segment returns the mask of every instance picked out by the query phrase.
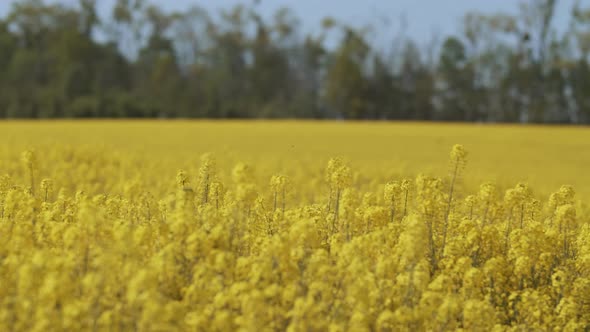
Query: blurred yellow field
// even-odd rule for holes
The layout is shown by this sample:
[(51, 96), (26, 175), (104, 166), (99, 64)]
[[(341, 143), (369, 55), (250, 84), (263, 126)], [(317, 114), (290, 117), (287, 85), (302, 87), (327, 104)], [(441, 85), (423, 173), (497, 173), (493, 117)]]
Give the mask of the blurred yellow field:
[(534, 127), (401, 123), (277, 122), (108, 121), (76, 122), (0, 122), (0, 240), (0, 331), (453, 331), (589, 330), (590, 324), (590, 214), (587, 203), (590, 196), (590, 133), (588, 128)]
[[(422, 172), (443, 177), (448, 171), (447, 151), (454, 144), (462, 144), (470, 151), (469, 166), (465, 174), (465, 181), (476, 186), (482, 181), (495, 181), (504, 187), (512, 186), (519, 181), (527, 181), (538, 195), (547, 195), (564, 184), (572, 185), (580, 195), (590, 195), (590, 172), (586, 171), (590, 163), (590, 129), (586, 127), (570, 127), (407, 123), (293, 122), (131, 121), (74, 121), (52, 121), (48, 122), (0, 122), (0, 137), (5, 143), (2, 148), (2, 163), (10, 163), (23, 150), (30, 147), (48, 151), (65, 147), (72, 149), (99, 146), (104, 154), (118, 153), (131, 156), (146, 166), (161, 165), (163, 174), (173, 174), (178, 167), (195, 167), (200, 155), (207, 152), (215, 154), (218, 161), (228, 170), (239, 160), (255, 165), (263, 179), (277, 172), (294, 174), (309, 171), (308, 177), (322, 171), (329, 158), (339, 156), (345, 158), (362, 177), (386, 181), (393, 175), (415, 175)], [(136, 169), (137, 174), (142, 174), (143, 169)]]

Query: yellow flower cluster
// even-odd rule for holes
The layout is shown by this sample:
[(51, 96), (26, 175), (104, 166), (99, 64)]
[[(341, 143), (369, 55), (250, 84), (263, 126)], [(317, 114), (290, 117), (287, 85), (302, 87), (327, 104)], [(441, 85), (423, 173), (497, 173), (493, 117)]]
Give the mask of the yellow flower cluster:
[(473, 192), (460, 183), (468, 157), (464, 147), (455, 145), (450, 155), (451, 173), (440, 176), (393, 177), (383, 182), (364, 177), (342, 158), (326, 160), (328, 166), (305, 173), (292, 172), (263, 174), (256, 165), (243, 162), (228, 166), (228, 159), (206, 153), (192, 165), (175, 165), (164, 172), (159, 164), (93, 148), (57, 146), (52, 151), (26, 150), (19, 159), (1, 161), (7, 173), (0, 178), (0, 331), (433, 331), (550, 331), (588, 331), (590, 324), (590, 213), (568, 185), (546, 198), (536, 196), (525, 182), (508, 189), (486, 182)]

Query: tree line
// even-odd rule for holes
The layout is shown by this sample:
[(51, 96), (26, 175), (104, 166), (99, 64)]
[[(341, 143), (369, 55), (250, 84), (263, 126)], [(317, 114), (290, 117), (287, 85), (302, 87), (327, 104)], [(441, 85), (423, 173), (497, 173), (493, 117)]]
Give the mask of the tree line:
[[(107, 16), (98, 10), (96, 0), (78, 0), (77, 4), (49, 3), (39, 0), (23, 0), (15, 3), (0, 21), (0, 118), (145, 117), (174, 118), (289, 118), (411, 120), (588, 124), (590, 120), (590, 10), (577, 3), (571, 8), (568, 27), (557, 27), (555, 20), (557, 0), (530, 0), (522, 2), (517, 13), (500, 13), (489, 15), (470, 11), (460, 18), (461, 32), (450, 36), (433, 35), (431, 41), (420, 43), (409, 37), (403, 18), (358, 28), (332, 18), (325, 18), (317, 31), (307, 31), (290, 8), (282, 8), (270, 16), (262, 16), (256, 1), (212, 13), (196, 5), (180, 12), (169, 12), (146, 0), (116, 0)], [(391, 42), (374, 41), (385, 31), (394, 31), (396, 35)]]

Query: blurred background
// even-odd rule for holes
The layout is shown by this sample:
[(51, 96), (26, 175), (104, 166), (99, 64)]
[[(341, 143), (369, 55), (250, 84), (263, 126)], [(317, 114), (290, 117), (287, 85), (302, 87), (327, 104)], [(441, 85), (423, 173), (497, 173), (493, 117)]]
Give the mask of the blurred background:
[(65, 1), (33, 0), (1, 1), (0, 6), (0, 118), (287, 118), (495, 122), (586, 124), (590, 122), (590, 1), (552, 0), (493, 1), (485, 0), (395, 0), (348, 1), (226, 0), (209, 1), (185, 0), (71, 0)]

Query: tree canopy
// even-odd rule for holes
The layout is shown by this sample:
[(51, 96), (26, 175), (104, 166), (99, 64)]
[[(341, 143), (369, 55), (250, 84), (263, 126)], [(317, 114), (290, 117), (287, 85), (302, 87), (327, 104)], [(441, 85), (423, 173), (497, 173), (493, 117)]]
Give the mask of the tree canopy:
[(75, 3), (47, 3), (42, 0), (21, 0), (0, 21), (0, 118), (151, 117), (170, 118), (294, 118), (556, 123), (590, 124), (590, 9), (577, 4), (572, 7), (568, 29), (555, 29), (556, 0), (527, 0), (517, 14), (501, 13), (490, 15), (474, 12), (466, 13), (461, 20), (462, 33), (436, 38), (421, 44), (407, 36), (401, 22), (398, 35), (386, 46), (372, 41), (386, 26), (355, 27), (332, 18), (323, 19), (320, 29), (309, 33), (289, 8), (282, 8), (270, 17), (261, 15), (256, 4), (241, 5), (213, 13), (196, 6), (180, 12), (169, 12), (146, 0), (116, 0), (108, 16), (99, 14), (96, 0), (79, 0)]

